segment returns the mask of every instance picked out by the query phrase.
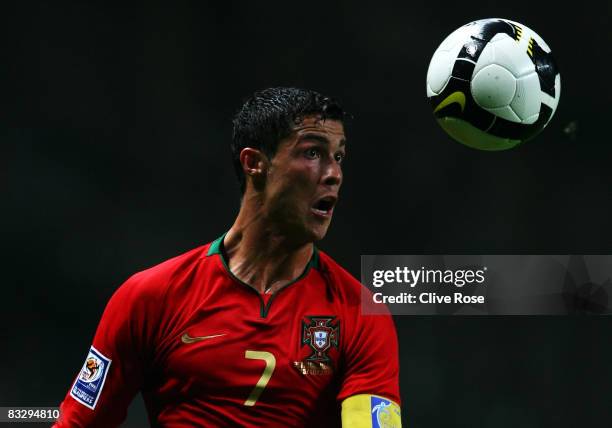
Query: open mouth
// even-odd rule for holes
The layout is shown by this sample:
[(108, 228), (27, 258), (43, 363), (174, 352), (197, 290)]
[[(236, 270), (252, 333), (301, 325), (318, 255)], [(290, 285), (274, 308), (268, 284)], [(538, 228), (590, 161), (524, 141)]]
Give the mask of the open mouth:
[(327, 217), (331, 216), (334, 207), (337, 200), (337, 198), (333, 196), (327, 196), (320, 199), (316, 202), (312, 208), (312, 211), (316, 214), (323, 217)]

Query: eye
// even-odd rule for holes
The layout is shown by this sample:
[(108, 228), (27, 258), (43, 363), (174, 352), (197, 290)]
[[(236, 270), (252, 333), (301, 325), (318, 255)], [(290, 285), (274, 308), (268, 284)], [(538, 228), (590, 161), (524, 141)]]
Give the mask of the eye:
[(334, 155), (334, 159), (335, 159), (337, 163), (342, 163), (346, 157), (346, 153), (342, 152), (339, 152)]
[(315, 147), (310, 147), (312, 148), (308, 148), (304, 153), (307, 158), (312, 159), (316, 159), (320, 158), (321, 154), (319, 149)]

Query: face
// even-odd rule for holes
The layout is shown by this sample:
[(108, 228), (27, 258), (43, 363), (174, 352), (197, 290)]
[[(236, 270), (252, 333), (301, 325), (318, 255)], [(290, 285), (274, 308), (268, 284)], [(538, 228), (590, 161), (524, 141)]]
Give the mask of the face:
[(342, 172), (342, 162), (345, 156), (345, 137), (342, 123), (335, 120), (320, 120), (318, 116), (305, 116), (303, 121), (295, 127), (291, 135), (279, 143), (276, 153), (269, 161), (264, 192), (264, 212), (284, 233), (300, 242), (321, 240), (325, 235), (331, 220), (343, 177)]

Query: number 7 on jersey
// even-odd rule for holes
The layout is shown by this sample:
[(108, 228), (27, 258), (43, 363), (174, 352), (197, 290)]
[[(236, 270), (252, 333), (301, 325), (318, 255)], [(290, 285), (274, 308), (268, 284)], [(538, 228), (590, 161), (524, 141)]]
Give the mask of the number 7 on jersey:
[(254, 406), (270, 379), (274, 371), (276, 364), (276, 359), (272, 353), (264, 351), (257, 351), (247, 350), (245, 353), (245, 358), (265, 361), (266, 366), (260, 378), (244, 404), (246, 406)]

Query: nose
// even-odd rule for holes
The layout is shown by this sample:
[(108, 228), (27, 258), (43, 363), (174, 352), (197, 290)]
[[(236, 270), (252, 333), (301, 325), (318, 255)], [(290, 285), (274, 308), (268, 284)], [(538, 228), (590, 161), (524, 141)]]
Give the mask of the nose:
[(323, 184), (330, 186), (335, 185), (340, 185), (342, 181), (342, 172), (341, 165), (336, 161), (332, 159), (331, 161), (327, 163), (324, 173), (322, 178)]

